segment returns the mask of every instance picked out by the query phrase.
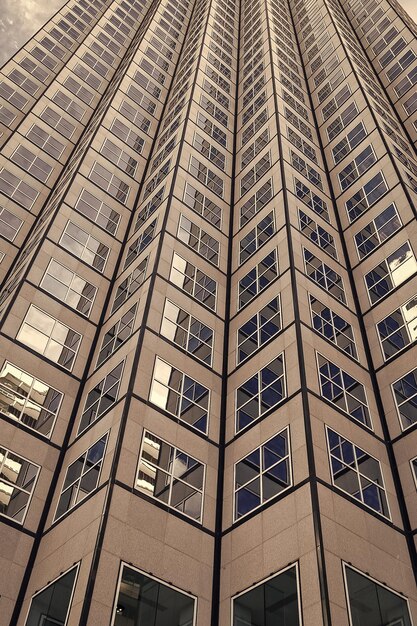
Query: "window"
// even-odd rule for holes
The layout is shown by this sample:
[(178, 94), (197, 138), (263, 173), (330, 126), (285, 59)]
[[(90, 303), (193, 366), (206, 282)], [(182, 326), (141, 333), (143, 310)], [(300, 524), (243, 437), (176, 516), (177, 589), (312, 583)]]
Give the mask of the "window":
[(115, 118), (110, 128), (111, 132), (127, 145), (131, 147), (131, 148), (140, 155), (144, 147), (145, 142), (139, 135), (117, 118)]
[(63, 398), (62, 393), (11, 363), (6, 361), (3, 365), (0, 375), (0, 410), (2, 414), (27, 426), (48, 437), (51, 433)]
[(77, 459), (67, 468), (54, 520), (60, 519), (59, 518), (81, 501), (98, 487), (106, 445), (108, 437), (108, 432), (102, 438), (90, 447)]
[(267, 215), (240, 241), (239, 256), (239, 263), (242, 264), (251, 256), (265, 243), (271, 238), (275, 231), (274, 215), (273, 211)]
[(273, 191), (272, 178), (263, 184), (240, 208), (240, 227), (242, 227), (272, 199), (273, 195)]
[(137, 307), (137, 302), (106, 332), (102, 340), (100, 351), (98, 355), (96, 368), (98, 367), (112, 354), (132, 335), (133, 331)]
[(149, 398), (150, 402), (161, 408), (201, 432), (207, 433), (208, 421), (208, 416), (210, 393), (208, 389), (200, 383), (164, 361), (158, 357), (156, 357), (151, 388)]
[(367, 401), (365, 387), (350, 375), (318, 353), (317, 355), (320, 387), (322, 397), (326, 399), (338, 408), (366, 426), (371, 428), (371, 421)]
[(38, 191), (30, 186), (15, 175), (3, 168), (0, 171), (0, 192), (1, 192), (28, 210), (31, 210), (39, 194)]
[(143, 615), (149, 624), (157, 624), (163, 622), (165, 618), (169, 616), (171, 626), (190, 626), (195, 623), (195, 599), (190, 595), (177, 590), (171, 585), (166, 585), (156, 579), (133, 568), (123, 563), (118, 594), (114, 609), (112, 626), (135, 626)]
[(21, 167), (24, 171), (29, 173), (42, 182), (46, 182), (50, 175), (53, 168), (47, 163), (38, 157), (20, 144), (11, 157), (12, 161)]
[(345, 85), (336, 95), (336, 96), (329, 101), (322, 109), (323, 120), (325, 121), (331, 117), (351, 95), (351, 90), (349, 85)]
[(27, 93), (34, 96), (39, 89), (38, 84), (34, 81), (30, 79), (24, 74), (17, 69), (14, 69), (8, 74), (8, 78), (14, 83), (18, 85)]
[(392, 386), (393, 393), (402, 429), (405, 430), (417, 422), (417, 368), (409, 372), (404, 376), (393, 383)]
[(79, 98), (83, 102), (88, 105), (90, 104), (94, 96), (92, 92), (87, 89), (81, 84), (71, 76), (68, 76), (63, 84), (68, 90)]
[(161, 334), (168, 339), (175, 343), (194, 356), (208, 365), (212, 364), (213, 341), (214, 335), (213, 330), (169, 300), (166, 299), (161, 327)]
[(281, 493), (292, 484), (290, 453), (289, 428), (286, 428), (265, 443), (235, 464), (234, 485), (235, 496), (234, 505), (234, 520), (239, 519)]
[(19, 523), (23, 523), (27, 512), (36, 483), (40, 468), (39, 466), (5, 448), (0, 447), (0, 491), (1, 495), (0, 510), (0, 514), (13, 520)]
[(40, 118), (46, 122), (50, 126), (55, 129), (66, 138), (70, 139), (75, 129), (75, 125), (74, 125), (63, 117), (50, 107), (46, 107), (40, 115)]
[(146, 248), (150, 244), (153, 239), (155, 235), (157, 220), (155, 220), (145, 228), (129, 247), (127, 255), (125, 261), (123, 269), (126, 269)]
[(272, 299), (269, 303), (253, 316), (238, 329), (237, 346), (237, 365), (248, 358), (257, 350), (280, 332), (282, 326), (280, 302), (280, 295)]
[(353, 102), (330, 124), (327, 128), (327, 133), (329, 141), (331, 141), (340, 134), (341, 131), (350, 124), (350, 123), (359, 113), (358, 108), (355, 102)]
[(376, 162), (376, 157), (372, 145), (365, 148), (361, 153), (338, 174), (341, 190), (344, 191), (349, 187), (362, 175)]
[(188, 183), (186, 182), (183, 200), (185, 204), (217, 228), (220, 229), (222, 217), (222, 209), (218, 206), (206, 196), (205, 196), (199, 191)]
[(108, 256), (110, 251), (108, 247), (82, 229), (69, 220), (59, 242), (61, 246), (69, 251), (90, 266), (102, 273), (104, 271)]
[(59, 159), (65, 147), (65, 145), (58, 141), (42, 128), (38, 125), (34, 124), (28, 132), (26, 136), (30, 141), (42, 149), (48, 154), (54, 158)]
[(96, 162), (95, 162), (89, 174), (89, 179), (110, 195), (123, 204), (126, 204), (130, 189), (128, 185), (124, 181)]
[(271, 577), (265, 582), (259, 584), (247, 591), (240, 594), (233, 599), (233, 626), (259, 626), (271, 623), (289, 626), (301, 626), (301, 611), (298, 578), (298, 569), (296, 565), (292, 565)]
[(242, 152), (241, 159), (241, 169), (244, 169), (263, 149), (267, 145), (269, 141), (269, 130), (268, 128), (263, 131), (247, 149)]
[(296, 153), (290, 150), (291, 158), (291, 162), (294, 168), (300, 173), (308, 179), (312, 184), (316, 186), (320, 189), (323, 189), (320, 173), (309, 165), (309, 164)]
[(216, 309), (217, 282), (212, 279), (196, 267), (174, 252), (169, 280), (194, 298), (213, 310)]
[(114, 405), (117, 400), (120, 382), (124, 364), (123, 360), (107, 374), (102, 380), (97, 383), (93, 389), (88, 392), (78, 430), (78, 434), (85, 430), (90, 424), (96, 421), (107, 411)]
[(248, 303), (262, 291), (267, 288), (270, 283), (278, 276), (278, 264), (276, 251), (275, 249), (265, 256), (263, 260), (259, 263), (251, 270), (239, 281), (238, 290), (238, 309), (240, 309)]
[(88, 317), (90, 313), (97, 290), (95, 286), (86, 281), (82, 277), (56, 261), (52, 258), (39, 286), (58, 299), (79, 312)]
[(47, 313), (39, 309), (31, 304), (28, 311), (17, 335), (16, 339), (35, 351), (68, 370), (72, 370), (74, 363), (81, 341), (82, 336)]
[(407, 599), (367, 576), (347, 565), (343, 563), (349, 602), (349, 613), (351, 626), (361, 626), (364, 622), (373, 623), (387, 624), (387, 626), (412, 626)]
[(22, 111), (28, 102), (28, 99), (21, 94), (4, 81), (0, 81), (0, 96), (18, 109)]
[(330, 223), (330, 218), (326, 202), (320, 197), (316, 194), (303, 183), (294, 177), (295, 194), (302, 202), (325, 220)]
[(401, 284), (417, 271), (417, 262), (408, 240), (394, 252), (381, 262), (368, 273), (364, 276), (369, 298), (372, 305), (377, 302), (396, 287)]
[(284, 365), (284, 353), (280, 353), (276, 358), (241, 385), (236, 391), (236, 432), (239, 432), (260, 418), (271, 409), (281, 403), (286, 398), (286, 389)]
[(0, 235), (4, 238), (9, 241), (13, 241), (15, 238), (23, 222), (15, 215), (6, 209), (0, 206)]
[(396, 63), (391, 66), (389, 70), (387, 70), (386, 75), (389, 81), (391, 82), (394, 80), (415, 60), (416, 56), (412, 50), (408, 50)]
[(241, 178), (240, 185), (240, 195), (243, 196), (257, 181), (261, 179), (264, 174), (270, 169), (272, 165), (271, 161), (271, 157), (269, 153), (267, 153)]
[(219, 250), (220, 246), (218, 241), (212, 237), (183, 215), (181, 213), (178, 229), (178, 238), (182, 241), (189, 247), (197, 252), (201, 256), (208, 260), (211, 263), (218, 266), (219, 262)]
[(114, 210), (85, 189), (82, 190), (76, 203), (75, 207), (78, 212), (84, 215), (99, 226), (114, 236), (116, 234), (120, 219), (120, 215)]
[(309, 294), (312, 324), (313, 328), (317, 331), (324, 337), (336, 345), (355, 359), (358, 359), (352, 326), (328, 307), (323, 304), (313, 296)]
[(148, 258), (143, 259), (135, 269), (119, 284), (117, 288), (111, 313), (113, 314), (128, 298), (140, 288), (145, 279)]
[(224, 184), (222, 179), (216, 174), (211, 170), (194, 158), (196, 157), (191, 156), (189, 166), (189, 172), (199, 180), (204, 185), (213, 191), (217, 195), (222, 198), (224, 191)]
[(61, 91), (57, 91), (52, 100), (57, 106), (66, 111), (76, 120), (81, 121), (86, 111), (85, 108), (80, 105), (74, 100), (69, 97)]
[(306, 275), (310, 278), (323, 289), (344, 304), (347, 304), (343, 281), (340, 275), (305, 248), (304, 249), (304, 258)]
[(298, 211), (299, 217), (299, 223), (301, 232), (319, 247), (333, 258), (337, 260), (337, 252), (333, 236), (327, 231), (313, 220), (309, 216), (299, 209)]
[(100, 153), (112, 163), (132, 177), (134, 176), (139, 162), (131, 156), (127, 152), (123, 150), (112, 141), (105, 139), (102, 146)]
[(367, 135), (366, 129), (362, 121), (358, 124), (339, 142), (336, 145), (332, 150), (333, 159), (335, 164), (337, 164), (347, 156), (354, 148), (360, 144)]
[(332, 480), (334, 486), (386, 517), (390, 517), (383, 477), (379, 461), (360, 448), (331, 429), (327, 428), (327, 432)]
[(225, 148), (227, 145), (227, 134), (223, 131), (208, 118), (206, 116), (199, 112), (197, 116), (197, 125), (201, 128), (210, 136), (221, 145)]
[(412, 343), (417, 340), (417, 295), (410, 300), (402, 305), (378, 323), (376, 327), (380, 338), (383, 355), (385, 360), (387, 360)]
[(143, 436), (137, 476), (135, 486), (141, 492), (162, 502), (172, 508), (197, 521), (202, 522), (202, 513), (205, 469), (205, 465), (184, 452), (145, 430)]
[(0, 104), (0, 122), (4, 124), (5, 126), (10, 127), (16, 118), (16, 115), (7, 109), (4, 105)]
[(204, 156), (220, 169), (223, 170), (225, 169), (226, 161), (224, 154), (199, 134), (195, 133), (194, 137), (193, 146), (197, 151), (200, 154)]
[(363, 259), (401, 228), (402, 222), (395, 205), (392, 203), (355, 235), (355, 241), (357, 248), (359, 259)]
[(352, 222), (375, 203), (389, 190), (381, 171), (354, 194), (351, 198), (346, 201), (346, 205), (349, 221)]
[(79, 565), (77, 565), (48, 585), (42, 590), (35, 594), (32, 598), (28, 615), (24, 626), (52, 626), (56, 624), (60, 626), (66, 626), (70, 608)]

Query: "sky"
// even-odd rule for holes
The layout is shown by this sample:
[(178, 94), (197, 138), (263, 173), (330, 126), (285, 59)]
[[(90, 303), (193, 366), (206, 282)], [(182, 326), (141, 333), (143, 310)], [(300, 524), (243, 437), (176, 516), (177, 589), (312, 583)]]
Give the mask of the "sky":
[[(65, 3), (64, 0), (0, 0), (0, 67)], [(409, 13), (417, 23), (417, 0), (399, 0), (402, 5)]]

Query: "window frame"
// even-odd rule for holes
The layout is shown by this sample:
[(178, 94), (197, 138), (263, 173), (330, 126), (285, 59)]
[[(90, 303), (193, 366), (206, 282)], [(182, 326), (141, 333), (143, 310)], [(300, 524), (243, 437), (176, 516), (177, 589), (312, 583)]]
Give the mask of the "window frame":
[(33, 481), (33, 485), (31, 491), (29, 491), (16, 483), (14, 483), (6, 478), (3, 478), (3, 471), (0, 481), (6, 484), (14, 489), (17, 488), (19, 492), (28, 493), (29, 497), (25, 506), (23, 516), (21, 520), (18, 520), (0, 511), (0, 519), (7, 519), (23, 527), (33, 497), (42, 468), (42, 466), (38, 464), (5, 446), (1, 445), (0, 450), (4, 450), (7, 454), (3, 456), (0, 467), (3, 468), (5, 460), (11, 455), (17, 457), (22, 461), (28, 463), (36, 468), (36, 474)]
[(44, 591), (49, 587), (69, 573), (72, 569), (76, 568), (76, 571), (69, 602), (65, 620), (62, 626), (67, 626), (70, 613), (77, 583), (80, 566), (80, 562), (78, 562), (57, 576), (52, 580), (35, 592), (31, 597), (24, 624), (26, 626), (27, 622), (30, 612), (33, 600), (37, 596)]

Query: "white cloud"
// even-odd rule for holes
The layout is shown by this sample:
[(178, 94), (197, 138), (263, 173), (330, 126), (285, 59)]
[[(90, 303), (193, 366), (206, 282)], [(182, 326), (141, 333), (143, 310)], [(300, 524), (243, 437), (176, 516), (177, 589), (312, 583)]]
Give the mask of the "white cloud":
[(31, 38), (42, 25), (49, 20), (56, 11), (64, 5), (64, 0), (0, 0), (0, 66), (4, 64), (27, 40)]

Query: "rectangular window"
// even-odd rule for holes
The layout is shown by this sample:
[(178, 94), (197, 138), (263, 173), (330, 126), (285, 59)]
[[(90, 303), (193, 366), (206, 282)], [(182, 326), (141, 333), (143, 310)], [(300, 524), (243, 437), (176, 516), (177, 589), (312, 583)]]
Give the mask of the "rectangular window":
[(322, 198), (316, 194), (303, 183), (296, 178), (294, 178), (295, 194), (304, 204), (310, 208), (328, 222), (330, 223), (330, 217), (327, 206), (326, 202)]
[(242, 227), (272, 199), (273, 195), (273, 191), (272, 178), (263, 184), (240, 208), (240, 227)]
[(85, 216), (112, 235), (115, 235), (120, 221), (120, 215), (113, 209), (97, 198), (92, 194), (83, 188), (77, 201), (75, 207), (77, 211)]
[(141, 287), (145, 279), (148, 258), (146, 258), (139, 263), (137, 267), (133, 269), (131, 273), (119, 284), (117, 288), (111, 313), (112, 314), (134, 293)]
[(247, 359), (263, 345), (279, 333), (282, 327), (280, 300), (280, 295), (272, 299), (269, 303), (253, 316), (238, 329), (237, 342), (237, 365)]
[(150, 402), (201, 432), (207, 433), (210, 396), (210, 392), (208, 388), (156, 356), (149, 398)]
[(319, 247), (333, 258), (337, 260), (337, 253), (334, 239), (332, 235), (302, 211), (298, 208), (300, 231), (316, 245)]
[(224, 193), (224, 184), (222, 179), (205, 165), (194, 158), (196, 157), (191, 156), (189, 166), (189, 172), (199, 180), (202, 184), (206, 186), (217, 195), (222, 198)]
[(131, 147), (136, 153), (141, 154), (145, 144), (145, 142), (143, 138), (117, 118), (115, 118), (112, 123), (110, 130), (112, 133), (127, 145)]
[(284, 360), (284, 353), (280, 353), (276, 358), (237, 388), (236, 393), (236, 414), (235, 429), (237, 433), (246, 428), (259, 419), (266, 413), (281, 403), (287, 397), (286, 386)]
[(46, 107), (40, 115), (40, 118), (53, 128), (54, 128), (61, 134), (68, 139), (71, 138), (75, 130), (75, 125), (74, 125), (63, 117), (50, 107)]
[(103, 273), (110, 252), (109, 247), (105, 245), (69, 220), (60, 239), (59, 244), (78, 258), (101, 273)]
[(303, 250), (304, 254), (305, 270), (307, 276), (323, 289), (344, 304), (348, 304), (347, 303), (342, 277), (330, 267), (323, 262), (308, 250), (304, 248)]
[(91, 493), (97, 489), (100, 478), (103, 461), (108, 437), (108, 432), (102, 438), (90, 447), (77, 459), (68, 467), (65, 476), (54, 520), (58, 519), (75, 506)]
[(337, 164), (341, 161), (356, 147), (365, 139), (367, 135), (367, 131), (362, 121), (354, 127), (342, 140), (338, 142), (332, 150), (333, 159), (335, 164)]
[(310, 294), (309, 297), (312, 323), (312, 327), (328, 340), (335, 344), (345, 352), (357, 360), (358, 359), (352, 326), (341, 317)]
[[(364, 623), (374, 623), (387, 624), (387, 626), (412, 626), (408, 602), (405, 597), (390, 589), (385, 585), (380, 584), (372, 579), (367, 575), (363, 574), (344, 563), (344, 571), (347, 590), (347, 594), (349, 601), (349, 609), (353, 625)], [(381, 489), (377, 485), (374, 489), (375, 493)], [(370, 457), (372, 464), (379, 463)], [(364, 482), (366, 485), (366, 476)]]
[(372, 145), (365, 148), (361, 153), (338, 174), (339, 182), (341, 190), (344, 191), (349, 187), (357, 180), (375, 163), (377, 159), (374, 151)]
[[(157, 499), (168, 506), (197, 521), (202, 522), (202, 513), (204, 492), (205, 470), (205, 465), (178, 448), (172, 446), (165, 441), (145, 430), (143, 436), (136, 481), (136, 487), (140, 492)], [(180, 621), (179, 623), (192, 623)]]
[(88, 317), (90, 313), (97, 290), (95, 286), (85, 280), (79, 275), (72, 271), (52, 258), (40, 284), (41, 287), (61, 301), (66, 303), (67, 305)]
[(405, 430), (417, 422), (417, 369), (413, 369), (401, 378), (395, 381), (392, 385), (393, 394), (402, 430)]
[(350, 123), (359, 113), (358, 107), (355, 102), (352, 102), (339, 116), (335, 118), (333, 122), (327, 127), (327, 133), (329, 141), (330, 142), (340, 134), (344, 128), (346, 128)]
[(188, 183), (186, 183), (185, 187), (183, 200), (185, 204), (208, 221), (214, 226), (219, 229), (221, 228), (222, 209), (218, 206), (206, 196), (205, 196), (199, 191)]
[(278, 263), (276, 250), (274, 249), (239, 281), (238, 290), (238, 309), (242, 308), (262, 291), (267, 288), (272, 281), (278, 277)]
[(215, 311), (216, 307), (217, 283), (212, 279), (196, 267), (175, 253), (174, 253), (169, 280), (181, 289), (206, 306)]
[(164, 310), (160, 331), (162, 335), (205, 363), (211, 366), (212, 362), (213, 346), (214, 335), (213, 330), (196, 318), (169, 300), (166, 300)]
[(6, 209), (0, 206), (0, 236), (9, 241), (14, 241), (15, 238), (21, 227), (23, 223), (18, 217)]
[(138, 304), (136, 303), (107, 331), (103, 337), (100, 350), (98, 355), (96, 367), (97, 368), (112, 354), (132, 335), (133, 331), (137, 308)]
[(48, 154), (54, 158), (59, 159), (65, 147), (65, 145), (57, 140), (53, 137), (47, 132), (35, 123), (27, 133), (26, 137), (33, 143), (42, 149)]
[(197, 125), (201, 128), (210, 136), (221, 145), (225, 148), (227, 145), (227, 137), (226, 133), (217, 126), (208, 118), (206, 116), (199, 112), (197, 116)]
[(223, 171), (224, 171), (226, 163), (225, 155), (208, 141), (204, 137), (197, 133), (195, 133), (194, 137), (193, 146), (199, 154), (201, 154), (209, 160), (216, 166)]
[(3, 98), (19, 110), (23, 110), (27, 103), (28, 103), (28, 99), (26, 98), (16, 90), (11, 87), (10, 85), (3, 81), (0, 81), (0, 96)]
[(42, 182), (46, 182), (48, 179), (52, 171), (52, 166), (47, 163), (23, 146), (19, 145), (12, 155), (10, 160), (15, 163), (23, 169), (24, 171), (29, 173)]
[(86, 109), (80, 105), (74, 100), (61, 91), (57, 91), (53, 97), (52, 96), (52, 101), (59, 107), (65, 111), (74, 118), (80, 122), (84, 116)]
[(16, 454), (10, 450), (0, 447), (0, 490), (1, 496), (0, 515), (7, 517), (18, 523), (23, 524), (34, 491), (40, 468), (39, 466)]
[(240, 240), (239, 247), (239, 263), (242, 264), (249, 258), (265, 243), (272, 237), (275, 231), (274, 211), (265, 216), (244, 238)]
[(383, 176), (382, 172), (379, 172), (361, 188), (349, 199), (346, 202), (346, 207), (349, 220), (351, 223), (364, 212), (374, 204), (388, 191), (388, 187)]
[(376, 326), (381, 344), (384, 360), (387, 360), (412, 343), (417, 340), (417, 296), (415, 296), (407, 302), (403, 304), (389, 315), (379, 322)]
[(235, 521), (246, 515), (282, 493), (292, 485), (292, 476), (290, 456), (290, 447), (289, 428), (287, 427), (235, 464), (234, 469), (234, 517)]
[(240, 184), (240, 193), (241, 197), (259, 180), (260, 180), (265, 173), (270, 169), (272, 165), (270, 153), (266, 153), (241, 179)]
[(336, 96), (329, 101), (322, 109), (323, 120), (325, 121), (331, 117), (351, 95), (351, 89), (349, 85), (345, 85), (336, 95)]
[(296, 153), (291, 150), (290, 152), (291, 156), (291, 162), (293, 166), (298, 172), (304, 176), (314, 185), (323, 191), (323, 187), (320, 173), (309, 165), (309, 164)]
[(0, 171), (0, 192), (7, 196), (28, 210), (31, 210), (39, 194), (39, 192), (24, 182), (18, 177), (7, 170), (3, 168)]
[(39, 309), (31, 304), (15, 339), (54, 362), (71, 371), (80, 345), (82, 336), (47, 313)]
[(152, 241), (155, 236), (157, 220), (155, 220), (146, 227), (129, 247), (127, 255), (125, 261), (123, 269), (126, 269), (147, 247)]
[(0, 372), (0, 395), (1, 401), (0, 410), (3, 415), (19, 422), (45, 436), (50, 436), (63, 398), (63, 394), (35, 377), (9, 362), (5, 361)]
[(75, 565), (71, 569), (51, 583), (50, 583), (42, 590), (38, 592), (32, 597), (29, 612), (24, 626), (42, 625), (43, 626), (66, 626), (68, 622), (68, 618), (79, 566)]
[(179, 223), (177, 237), (189, 247), (194, 250), (208, 261), (218, 267), (220, 245), (218, 241), (200, 228), (190, 220), (181, 214)]
[[(360, 448), (331, 429), (327, 428), (327, 438), (329, 451), (331, 472), (333, 485), (390, 520), (390, 515), (383, 477), (379, 461)], [(369, 613), (366, 618), (369, 619)]]
[(138, 164), (138, 161), (118, 146), (112, 141), (105, 139), (101, 148), (100, 153), (112, 163), (132, 177), (135, 175)]
[(160, 624), (168, 616), (172, 625), (177, 625), (191, 626), (196, 623), (196, 601), (194, 597), (177, 589), (171, 584), (167, 585), (149, 575), (145, 574), (123, 563), (120, 579), (118, 593), (113, 612), (112, 626), (132, 626), (132, 620), (120, 613), (119, 608), (129, 607), (129, 616), (145, 615), (148, 624)]
[(89, 391), (86, 399), (77, 434), (81, 433), (91, 424), (96, 421), (116, 403), (118, 396), (119, 388), (123, 370), (124, 360), (115, 367)]
[(321, 355), (317, 353), (317, 359), (320, 388), (322, 397), (331, 403), (357, 421), (372, 429), (372, 427), (366, 394), (365, 387), (351, 376), (351, 375)]
[(363, 259), (401, 228), (402, 222), (395, 205), (392, 203), (383, 211), (360, 231), (355, 236), (355, 241), (358, 253), (359, 259)]
[(97, 162), (95, 162), (88, 176), (90, 180), (91, 180), (110, 195), (123, 204), (125, 205), (130, 191), (128, 184), (105, 168)]
[[(288, 626), (301, 626), (301, 605), (298, 578), (298, 568), (297, 564), (288, 567), (284, 570), (270, 577), (265, 581), (252, 587), (247, 591), (241, 593), (233, 599), (233, 626), (255, 626), (266, 624), (283, 624), (287, 622)], [(278, 596), (281, 601), (274, 601)]]
[(369, 298), (373, 305), (386, 295), (396, 287), (401, 284), (417, 271), (417, 262), (413, 251), (408, 240), (394, 252), (381, 262), (364, 276)]

